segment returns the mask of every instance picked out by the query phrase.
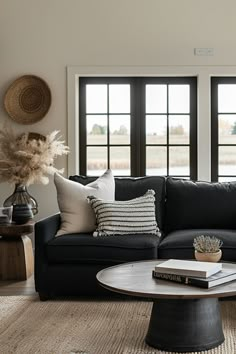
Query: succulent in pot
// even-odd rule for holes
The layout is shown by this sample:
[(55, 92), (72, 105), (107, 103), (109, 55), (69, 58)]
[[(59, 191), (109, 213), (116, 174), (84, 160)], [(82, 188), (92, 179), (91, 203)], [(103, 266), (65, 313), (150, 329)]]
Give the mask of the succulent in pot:
[(209, 236), (201, 235), (194, 238), (193, 246), (195, 250), (195, 258), (200, 261), (217, 262), (221, 259), (222, 255), (221, 247), (223, 243), (221, 240), (214, 236)]

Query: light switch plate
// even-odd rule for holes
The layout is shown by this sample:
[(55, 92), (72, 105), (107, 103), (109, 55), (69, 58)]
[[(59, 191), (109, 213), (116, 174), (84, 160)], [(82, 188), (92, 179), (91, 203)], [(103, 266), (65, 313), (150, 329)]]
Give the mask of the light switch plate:
[(194, 55), (199, 56), (213, 56), (214, 54), (214, 48), (194, 48)]

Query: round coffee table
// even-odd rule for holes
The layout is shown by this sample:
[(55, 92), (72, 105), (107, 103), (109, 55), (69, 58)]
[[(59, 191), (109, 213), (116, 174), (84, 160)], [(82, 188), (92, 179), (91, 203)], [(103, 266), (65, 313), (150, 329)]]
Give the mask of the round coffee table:
[[(224, 342), (224, 337), (219, 303), (218, 298), (236, 295), (236, 281), (231, 282), (208, 289), (205, 289), (152, 278), (152, 271), (156, 264), (163, 262), (154, 260), (128, 263), (107, 268), (101, 271), (97, 275), (97, 281), (104, 287), (112, 291), (139, 297), (153, 299), (153, 306), (148, 331), (146, 337), (146, 343), (151, 346), (161, 350), (183, 352), (190, 352), (207, 350), (216, 347)], [(223, 268), (236, 268), (236, 264), (228, 263), (223, 263)]]

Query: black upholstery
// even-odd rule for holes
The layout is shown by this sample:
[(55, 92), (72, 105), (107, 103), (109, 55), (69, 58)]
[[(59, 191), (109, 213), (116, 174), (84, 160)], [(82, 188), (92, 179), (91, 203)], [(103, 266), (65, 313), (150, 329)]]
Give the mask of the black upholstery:
[[(105, 267), (111, 266), (115, 264), (130, 261), (153, 259), (157, 258), (158, 245), (160, 240), (158, 236), (150, 235), (138, 235), (103, 237), (94, 238), (91, 234), (73, 234), (54, 237), (60, 225), (60, 214), (56, 215), (40, 221), (36, 223), (35, 234), (35, 286), (40, 295), (40, 299), (46, 299), (54, 295), (67, 294), (72, 295), (93, 294), (97, 295), (107, 293), (104, 289), (96, 283), (96, 273)], [(137, 178), (115, 178), (116, 200), (125, 200), (138, 197), (146, 193), (148, 189), (154, 189), (156, 198), (156, 216), (159, 227), (163, 227), (165, 199), (165, 177), (141, 177)], [(70, 179), (85, 185), (95, 180), (96, 177), (71, 176)]]
[(171, 178), (168, 178), (166, 182), (166, 218), (165, 223), (166, 229), (166, 233), (176, 230), (202, 228), (206, 229), (210, 228), (215, 229), (236, 229), (236, 219), (235, 215), (236, 205), (236, 182), (224, 183), (196, 182), (185, 180), (179, 180)]
[(144, 259), (153, 259), (157, 258), (157, 248), (159, 241), (159, 237), (152, 235), (136, 235), (110, 236), (94, 237), (90, 234), (80, 234), (78, 235), (72, 234), (54, 238), (48, 242), (46, 246), (47, 258), (49, 263), (55, 263), (76, 264), (80, 263), (103, 264), (113, 264)]
[[(156, 204), (156, 218), (162, 234), (161, 238), (151, 235), (106, 236), (94, 238), (91, 234), (71, 234), (54, 237), (60, 226), (60, 214), (54, 215), (36, 223), (35, 230), (35, 286), (40, 295), (40, 299), (46, 299), (52, 296), (65, 294), (70, 295), (91, 295), (105, 294), (106, 290), (99, 286), (96, 280), (96, 275), (98, 271), (106, 267), (125, 262), (160, 258), (165, 259), (171, 258), (188, 259), (194, 258), (193, 241), (194, 237), (201, 234), (219, 237), (223, 242), (223, 260), (236, 261), (236, 182), (224, 183), (197, 182), (153, 176), (152, 177), (120, 178), (115, 178), (116, 200), (126, 200), (141, 196), (149, 189), (155, 190)], [(70, 176), (71, 180), (85, 184), (92, 182), (96, 177)]]
[(35, 265), (34, 269), (35, 277), (35, 285), (36, 291), (43, 293), (46, 297), (49, 293), (49, 289), (50, 279), (48, 276), (48, 261), (46, 251), (46, 246), (49, 241), (54, 238), (60, 225), (60, 214), (55, 214), (36, 223), (35, 226)]

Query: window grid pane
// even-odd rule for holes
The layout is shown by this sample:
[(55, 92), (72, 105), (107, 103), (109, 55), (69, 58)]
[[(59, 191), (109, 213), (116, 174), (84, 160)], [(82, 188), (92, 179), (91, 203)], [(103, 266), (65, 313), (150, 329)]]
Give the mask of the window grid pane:
[(161, 113), (167, 113), (167, 85), (148, 85), (147, 83), (146, 88), (146, 113), (156, 113), (154, 114)]
[(119, 145), (130, 144), (130, 128), (131, 120), (130, 115), (110, 115), (109, 118), (109, 137), (110, 145), (114, 144)]
[(146, 175), (162, 175), (166, 176), (167, 174), (167, 147), (147, 146), (146, 149)]
[(168, 109), (169, 113), (179, 113), (181, 114), (190, 112), (190, 90), (189, 85), (169, 85), (169, 94), (168, 105), (169, 105)]
[(236, 176), (236, 146), (219, 146), (219, 175), (227, 176)]
[(107, 147), (101, 147), (95, 146), (97, 147), (87, 147), (87, 174), (90, 175), (99, 175), (103, 172), (108, 168), (107, 157)]
[(189, 144), (190, 140), (190, 116), (188, 115), (169, 115), (169, 144), (173, 144), (182, 145)]
[(112, 113), (117, 113), (121, 114), (121, 113), (125, 114), (130, 113), (130, 85), (109, 85), (109, 112)]
[(131, 171), (130, 170), (130, 147), (122, 147), (118, 146), (120, 147), (110, 147), (110, 167), (115, 175), (122, 176), (130, 175)]
[(180, 175), (189, 176), (190, 172), (189, 165), (189, 147), (184, 147), (176, 146), (174, 147), (169, 147), (169, 173), (171, 176), (176, 175)]
[(167, 116), (165, 115), (146, 115), (146, 143), (149, 144), (167, 144)]
[(221, 113), (236, 113), (236, 84), (219, 84), (218, 87), (218, 112)]
[(86, 90), (86, 111), (88, 114), (91, 113), (107, 113), (107, 85), (87, 85)]
[(105, 115), (98, 115), (100, 116), (94, 115), (87, 115), (86, 118), (87, 141), (88, 146), (89, 145), (101, 145), (107, 144), (107, 116)]

